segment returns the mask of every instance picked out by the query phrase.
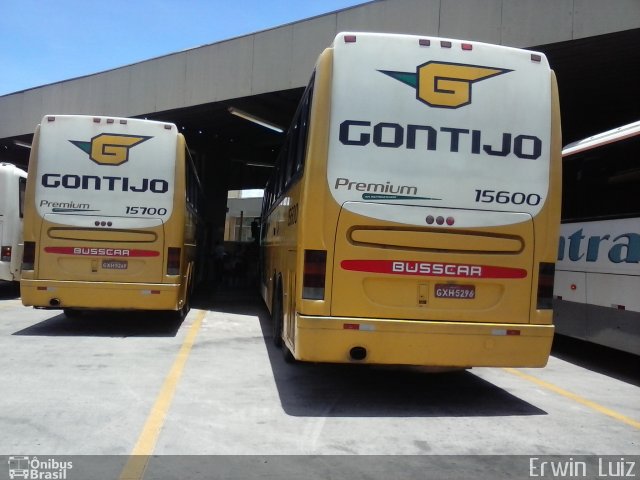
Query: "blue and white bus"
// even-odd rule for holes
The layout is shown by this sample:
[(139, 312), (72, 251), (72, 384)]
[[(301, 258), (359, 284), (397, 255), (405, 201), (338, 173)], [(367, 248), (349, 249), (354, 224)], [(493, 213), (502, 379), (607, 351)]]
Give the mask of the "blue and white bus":
[(635, 354), (640, 354), (640, 120), (568, 145), (563, 150), (563, 200), (561, 234), (554, 290), (555, 302), (554, 306), (556, 333), (580, 339)]

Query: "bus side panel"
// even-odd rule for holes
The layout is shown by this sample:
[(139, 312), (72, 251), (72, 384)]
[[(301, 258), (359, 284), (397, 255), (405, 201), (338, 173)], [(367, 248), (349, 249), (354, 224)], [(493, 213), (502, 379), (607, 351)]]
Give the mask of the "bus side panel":
[(558, 333), (640, 355), (640, 298), (637, 294), (640, 290), (640, 278), (635, 247), (629, 240), (640, 232), (640, 220), (632, 218), (562, 224), (561, 240), (554, 287), (554, 321)]
[[(37, 242), (40, 237), (40, 229), (41, 223), (35, 207), (35, 196), (36, 180), (38, 172), (36, 159), (39, 153), (40, 137), (40, 125), (37, 124), (34, 135), (29, 160), (28, 173), (24, 203), (23, 234), (24, 244), (30, 243), (37, 246)], [(21, 280), (21, 294), (23, 305), (32, 305), (22, 292), (24, 288), (25, 280), (31, 280), (35, 278), (35, 273), (33, 269), (25, 269), (23, 264)], [(34, 265), (37, 265), (39, 260), (39, 253), (37, 247), (34, 252)]]
[(263, 239), (264, 273), (266, 282), (262, 288), (263, 299), (269, 310), (273, 313), (273, 301), (280, 301), (283, 309), (283, 339), (293, 347), (294, 323), (294, 315), (297, 301), (295, 293), (296, 285), (298, 227), (298, 211), (300, 207), (300, 183), (298, 182), (289, 189), (280, 202), (270, 213), (263, 227), (266, 231)]
[[(559, 299), (554, 299), (554, 318), (556, 333), (616, 349), (636, 355), (640, 355), (640, 312), (620, 309)], [(640, 279), (634, 279), (635, 292), (640, 291)]]
[[(540, 279), (540, 266), (542, 262), (553, 266), (557, 259), (562, 197), (562, 150), (561, 123), (557, 83), (555, 73), (551, 70), (551, 131), (549, 181), (548, 195), (545, 204), (539, 213), (534, 218), (534, 228), (545, 232), (544, 235), (536, 235), (536, 242), (532, 275), (533, 279), (531, 287), (531, 322), (535, 324), (544, 324), (551, 325), (553, 321), (553, 308), (540, 309), (538, 303), (539, 287), (542, 282), (552, 279)], [(553, 291), (553, 283), (548, 291)], [(553, 301), (549, 298), (549, 302)]]
[[(299, 249), (297, 253), (297, 279), (304, 279), (304, 250), (319, 250), (327, 252), (326, 266), (332, 265), (335, 239), (335, 228), (340, 212), (340, 208), (333, 199), (327, 188), (326, 177), (330, 123), (333, 68), (333, 50), (329, 48), (322, 53), (316, 67), (315, 89), (310, 120), (311, 127), (308, 140), (304, 174), (301, 183), (301, 195), (299, 215)], [(329, 315), (332, 298), (332, 288), (333, 276), (327, 271), (323, 300), (311, 300), (302, 298), (302, 281), (297, 282), (296, 297), (298, 301), (297, 311), (312, 315)]]

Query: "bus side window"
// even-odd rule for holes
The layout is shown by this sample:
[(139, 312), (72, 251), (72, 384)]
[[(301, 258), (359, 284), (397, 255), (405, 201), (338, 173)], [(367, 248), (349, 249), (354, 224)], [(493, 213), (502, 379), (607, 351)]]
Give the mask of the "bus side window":
[(576, 221), (593, 220), (601, 218), (623, 218), (640, 214), (640, 205), (637, 201), (637, 192), (640, 187), (640, 170), (636, 164), (636, 160), (640, 151), (640, 136), (626, 140), (626, 144), (613, 143), (565, 158), (563, 165), (563, 221)]
[(303, 170), (308, 134), (308, 128), (311, 108), (311, 100), (313, 92), (314, 82), (314, 78), (313, 76), (303, 99), (299, 119), (298, 138), (294, 172), (295, 175)]

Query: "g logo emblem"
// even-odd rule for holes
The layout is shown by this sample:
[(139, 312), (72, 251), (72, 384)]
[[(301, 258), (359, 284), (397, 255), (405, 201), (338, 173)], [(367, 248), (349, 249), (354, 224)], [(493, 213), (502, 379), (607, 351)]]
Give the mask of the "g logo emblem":
[(418, 79), (417, 97), (426, 104), (434, 107), (449, 108), (458, 108), (471, 103), (472, 84), (476, 82), (508, 72), (509, 70), (470, 65), (435, 62), (429, 62), (418, 67), (417, 71)]
[(510, 72), (512, 70), (482, 66), (431, 61), (418, 66), (415, 74), (409, 72), (379, 71), (416, 89), (416, 99), (432, 107), (455, 109), (470, 104), (472, 100), (472, 84), (495, 76)]
[(89, 154), (90, 159), (98, 164), (115, 166), (120, 165), (128, 161), (129, 157), (129, 150), (133, 147), (153, 137), (147, 136), (134, 136), (128, 135), (103, 133), (92, 138), (90, 142), (76, 141), (70, 140), (70, 142), (82, 150)]

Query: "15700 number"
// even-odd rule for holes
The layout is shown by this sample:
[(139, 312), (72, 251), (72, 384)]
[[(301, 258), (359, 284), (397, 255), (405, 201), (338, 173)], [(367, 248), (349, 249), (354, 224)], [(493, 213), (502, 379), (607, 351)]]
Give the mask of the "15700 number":
[(126, 214), (137, 215), (147, 215), (151, 216), (155, 215), (159, 215), (161, 216), (166, 215), (168, 209), (164, 208), (149, 207), (133, 206), (126, 206)]
[(532, 206), (539, 205), (542, 199), (540, 195), (534, 193), (528, 194), (520, 192), (497, 191), (491, 190), (483, 190), (475, 189), (476, 194), (475, 199), (476, 202), (485, 203), (513, 204), (518, 205), (526, 204)]

